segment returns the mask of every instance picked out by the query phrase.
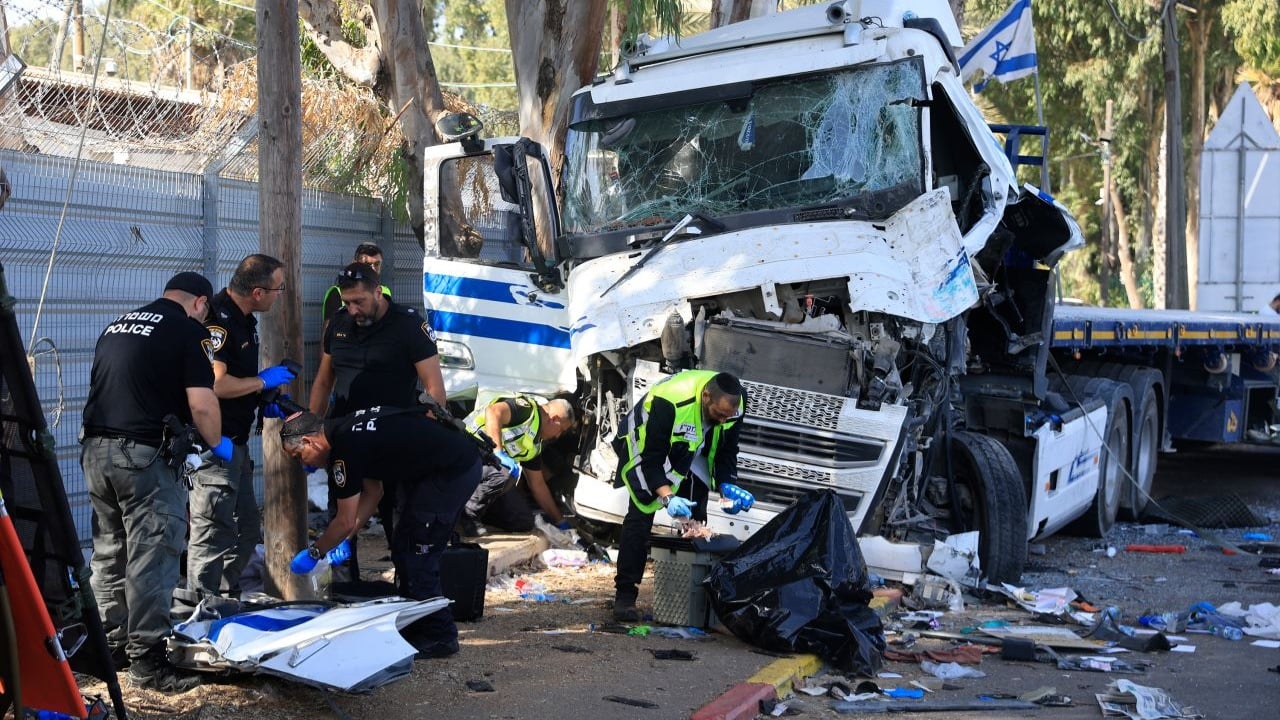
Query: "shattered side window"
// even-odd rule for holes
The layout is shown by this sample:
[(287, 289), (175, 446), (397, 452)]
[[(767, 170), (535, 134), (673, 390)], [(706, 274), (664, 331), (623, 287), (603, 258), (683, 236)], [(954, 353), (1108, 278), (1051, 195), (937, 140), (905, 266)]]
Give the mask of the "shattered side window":
[(916, 58), (901, 61), (757, 84), (750, 98), (678, 107), (591, 122), (571, 129), (566, 143), (564, 221), (567, 233), (587, 233), (670, 223), (691, 212), (716, 217), (748, 212), (843, 203), (883, 191), (897, 190), (895, 203), (868, 202), (876, 217), (886, 217), (923, 191), (920, 111), (914, 102), (925, 98), (922, 64)]
[(440, 252), (443, 257), (476, 259), (489, 264), (506, 264), (532, 268), (519, 237), (519, 206), (503, 200), (490, 154), (450, 159), (441, 165), (440, 200)]

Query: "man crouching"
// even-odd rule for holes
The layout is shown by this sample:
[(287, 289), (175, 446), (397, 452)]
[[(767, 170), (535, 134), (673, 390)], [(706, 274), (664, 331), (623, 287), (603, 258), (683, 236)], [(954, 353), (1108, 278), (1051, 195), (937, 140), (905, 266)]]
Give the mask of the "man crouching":
[[(374, 407), (326, 422), (308, 411), (289, 416), (279, 430), (284, 451), (309, 466), (326, 467), (336, 489), (337, 513), (326, 529), (309, 547), (298, 552), (289, 566), (294, 573), (307, 574), (326, 554), (332, 563), (344, 562), (350, 555), (348, 540), (376, 511), (383, 492), (383, 479), (398, 487), (395, 527), (391, 551), (400, 595), (420, 601), (441, 596), (440, 559), (463, 507), (480, 482), (482, 465), (478, 448), (466, 434), (453, 431), (418, 410)], [(458, 652), (457, 631), (451, 611), (446, 607), (409, 625), (400, 632), (417, 650), (418, 659), (444, 657)]]

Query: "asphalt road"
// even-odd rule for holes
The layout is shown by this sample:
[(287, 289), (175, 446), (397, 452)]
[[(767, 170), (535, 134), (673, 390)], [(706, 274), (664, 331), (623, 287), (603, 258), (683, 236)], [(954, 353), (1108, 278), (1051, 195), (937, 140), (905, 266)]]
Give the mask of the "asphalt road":
[[(1158, 524), (1121, 523), (1103, 540), (1056, 535), (1044, 542), (1044, 555), (1035, 555), (1022, 583), (1026, 588), (1070, 587), (1098, 606), (1118, 606), (1124, 623), (1136, 625), (1139, 614), (1182, 610), (1201, 600), (1218, 605), (1235, 600), (1246, 606), (1266, 602), (1280, 605), (1280, 577), (1264, 573), (1257, 557), (1225, 554), (1213, 543)], [(1194, 645), (1194, 652), (1125, 653), (1117, 657), (1151, 665), (1143, 674), (1122, 674), (1061, 670), (1049, 663), (1003, 661), (997, 656), (985, 656), (980, 666), (987, 678), (951, 681), (959, 688), (928, 696), (932, 699), (972, 700), (986, 693), (1020, 694), (1047, 686), (1072, 699), (1072, 706), (1027, 711), (937, 712), (919, 716), (947, 720), (1005, 717), (1049, 718), (1067, 720), (1102, 717), (1094, 695), (1119, 678), (1167, 691), (1175, 701), (1196, 708), (1204, 717), (1230, 720), (1280, 717), (1280, 673), (1267, 671), (1280, 666), (1280, 650), (1253, 646), (1251, 637), (1237, 643), (1213, 636), (1184, 633), (1185, 645)], [(1157, 500), (1176, 497), (1223, 498), (1234, 495), (1257, 514), (1270, 519), (1269, 527), (1215, 530), (1219, 538), (1239, 544), (1244, 531), (1263, 531), (1280, 540), (1280, 450), (1211, 448), (1162, 455), (1153, 492)], [(944, 629), (955, 631), (993, 618), (1031, 624), (1031, 614), (1021, 610), (1007, 610), (990, 601), (943, 618)], [(829, 699), (805, 700), (805, 718), (862, 717), (831, 712)], [(1128, 544), (1177, 544), (1187, 548), (1183, 554), (1151, 554), (1125, 551)], [(909, 680), (924, 675), (915, 664), (887, 663), (885, 668)], [(881, 685), (905, 681), (881, 679)]]
[[(621, 635), (590, 629), (609, 620), (607, 601), (612, 595), (612, 567), (598, 565), (574, 569), (521, 569), (518, 574), (556, 596), (558, 602), (538, 603), (523, 600), (510, 588), (491, 585), (482, 621), (462, 624), (462, 651), (451, 659), (416, 662), (412, 675), (364, 696), (326, 696), (313, 689), (263, 677), (229, 679), (174, 697), (125, 689), (134, 717), (175, 716), (204, 720), (271, 717), (275, 720), (326, 718), (407, 718), (547, 720), (595, 720), (619, 718), (682, 718), (776, 660), (731, 636), (718, 634), (704, 641)], [(1098, 606), (1116, 605), (1124, 623), (1133, 624), (1141, 613), (1183, 610), (1193, 602), (1280, 603), (1280, 577), (1266, 574), (1252, 555), (1225, 555), (1207, 540), (1179, 533), (1176, 527), (1124, 524), (1103, 540), (1060, 536), (1047, 539), (1022, 581), (1027, 588), (1070, 587)], [(1280, 651), (1204, 635), (1187, 635), (1194, 653), (1127, 653), (1120, 658), (1151, 665), (1143, 674), (1127, 675), (1061, 670), (1048, 663), (1006, 661), (989, 654), (978, 665), (987, 677), (958, 680), (926, 699), (971, 701), (994, 694), (1018, 695), (1047, 686), (1071, 698), (1072, 706), (1019, 711), (928, 712), (917, 716), (940, 720), (1010, 717), (1071, 720), (1102, 717), (1094, 696), (1119, 677), (1168, 691), (1175, 701), (1195, 707), (1207, 718), (1239, 719), (1280, 717), (1280, 674), (1266, 670), (1280, 665)], [(1262, 530), (1280, 538), (1280, 451), (1222, 450), (1178, 453), (1161, 457), (1154, 496), (1240, 497), (1250, 508), (1271, 520)], [(941, 618), (942, 630), (957, 631), (996, 618), (1015, 624), (1034, 622), (1031, 614), (990, 599)], [(829, 719), (870, 716), (836, 713), (831, 697), (800, 697), (797, 717)], [(916, 663), (887, 662), (883, 670), (903, 677), (874, 679), (883, 687), (903, 686), (927, 676)], [(1175, 555), (1126, 552), (1123, 547), (1134, 542), (1184, 545), (1187, 552)], [(686, 650), (693, 660), (660, 660), (653, 651)], [(642, 585), (641, 607), (651, 607), (651, 578)], [(1243, 529), (1220, 530), (1222, 538), (1239, 543)], [(947, 642), (916, 646), (944, 648)]]

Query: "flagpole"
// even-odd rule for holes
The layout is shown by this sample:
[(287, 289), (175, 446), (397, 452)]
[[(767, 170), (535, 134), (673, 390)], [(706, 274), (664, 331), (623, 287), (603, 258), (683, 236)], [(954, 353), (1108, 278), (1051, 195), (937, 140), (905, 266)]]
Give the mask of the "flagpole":
[[(1042, 144), (1041, 177), (1041, 187), (1044, 192), (1051, 193), (1049, 174), (1048, 147), (1048, 135), (1043, 135)], [(1037, 115), (1037, 122), (1042, 128), (1046, 127), (1044, 118), (1041, 87), (1037, 63), (1034, 73), (1035, 83), (1035, 100)]]

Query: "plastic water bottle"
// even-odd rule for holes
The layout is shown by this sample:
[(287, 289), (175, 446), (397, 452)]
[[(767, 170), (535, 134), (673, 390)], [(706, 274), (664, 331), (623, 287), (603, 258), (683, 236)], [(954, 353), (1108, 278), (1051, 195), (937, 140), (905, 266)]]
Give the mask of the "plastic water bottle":
[(1215, 624), (1210, 627), (1211, 634), (1221, 637), (1231, 641), (1238, 641), (1243, 639), (1243, 632), (1240, 628), (1230, 625), (1221, 625)]
[(306, 576), (314, 599), (327, 599), (329, 596), (329, 591), (332, 580), (332, 574), (330, 564), (327, 558), (322, 557), (317, 563), (315, 567)]
[(1182, 633), (1185, 629), (1186, 619), (1178, 614), (1169, 612), (1156, 615), (1145, 615), (1139, 617), (1139, 624), (1153, 629), (1158, 631), (1170, 633)]
[(1202, 629), (1216, 636), (1222, 637), (1234, 641), (1243, 639), (1243, 632), (1239, 625), (1238, 621), (1215, 612), (1199, 612), (1192, 615), (1192, 619), (1195, 624), (1202, 626)]

